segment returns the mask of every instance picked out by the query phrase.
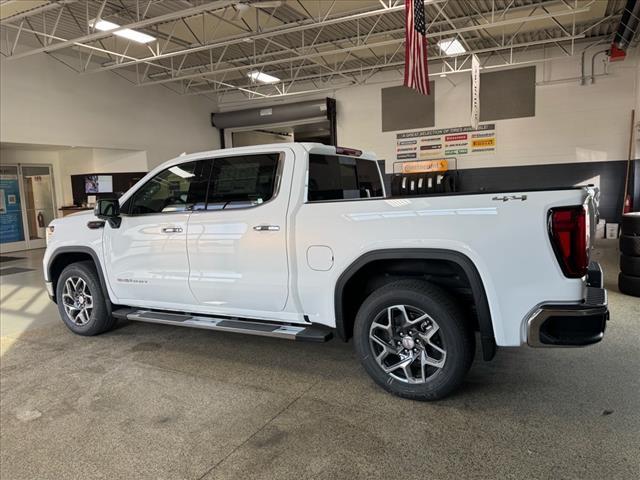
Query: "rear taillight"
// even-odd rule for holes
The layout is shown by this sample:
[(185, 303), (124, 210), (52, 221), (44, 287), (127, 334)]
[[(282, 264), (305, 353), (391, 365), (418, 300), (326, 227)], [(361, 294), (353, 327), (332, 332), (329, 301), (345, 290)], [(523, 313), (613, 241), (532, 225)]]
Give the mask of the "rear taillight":
[(585, 206), (574, 206), (572, 207), (562, 207), (550, 209), (549, 214), (549, 233), (555, 254), (565, 276), (572, 278), (580, 278), (587, 274), (589, 259), (589, 215)]

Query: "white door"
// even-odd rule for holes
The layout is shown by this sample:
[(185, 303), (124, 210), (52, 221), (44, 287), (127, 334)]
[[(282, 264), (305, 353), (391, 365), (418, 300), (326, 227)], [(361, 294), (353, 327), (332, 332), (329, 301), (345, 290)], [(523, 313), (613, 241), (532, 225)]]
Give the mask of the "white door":
[(200, 304), (217, 313), (224, 314), (250, 315), (254, 312), (281, 312), (287, 303), (289, 275), (287, 257), (287, 215), (289, 186), (279, 185), (285, 179), (291, 181), (294, 163), (293, 152), (287, 148), (273, 153), (249, 154), (214, 158), (206, 210), (193, 212), (189, 220), (187, 239), (187, 248), (191, 267), (190, 278), (191, 290)]
[(188, 285), (189, 265), (186, 247), (187, 224), (192, 211), (204, 202), (211, 162), (203, 160), (183, 164), (169, 168), (159, 173), (138, 189), (122, 207), (122, 221), (119, 228), (113, 228), (107, 223), (104, 229), (104, 247), (106, 268), (110, 285), (119, 300), (128, 305), (171, 309), (193, 304), (195, 300)]

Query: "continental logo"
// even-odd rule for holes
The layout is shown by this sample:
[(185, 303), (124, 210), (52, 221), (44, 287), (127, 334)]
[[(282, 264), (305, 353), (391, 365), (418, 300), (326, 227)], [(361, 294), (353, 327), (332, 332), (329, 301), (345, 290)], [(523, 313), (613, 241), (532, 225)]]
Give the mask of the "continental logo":
[(448, 171), (448, 164), (447, 160), (431, 160), (429, 161), (423, 161), (405, 162), (402, 166), (402, 173), (408, 174), (413, 173), (420, 173), (442, 171)]

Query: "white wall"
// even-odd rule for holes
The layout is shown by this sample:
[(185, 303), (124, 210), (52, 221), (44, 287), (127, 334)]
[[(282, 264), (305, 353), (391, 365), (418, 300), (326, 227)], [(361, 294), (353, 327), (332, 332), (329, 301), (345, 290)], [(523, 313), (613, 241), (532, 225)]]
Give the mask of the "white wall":
[[(459, 168), (506, 166), (591, 161), (624, 160), (627, 156), (631, 111), (636, 103), (638, 75), (638, 55), (621, 62), (609, 65), (610, 76), (597, 78), (594, 85), (579, 86), (577, 81), (562, 83), (547, 83), (559, 79), (575, 77), (580, 74), (580, 66), (576, 58), (537, 64), (537, 80), (543, 83), (536, 88), (536, 117), (496, 121), (497, 135), (497, 152), (460, 157)], [(381, 132), (381, 88), (401, 84), (398, 74), (386, 73), (386, 78), (378, 75), (376, 84), (346, 88), (336, 91), (338, 140), (341, 145), (376, 151), (379, 158), (387, 160), (387, 171), (391, 172), (395, 154), (395, 132)], [(470, 124), (470, 73), (463, 73), (448, 76), (457, 85), (453, 85), (446, 79), (435, 77), (436, 112), (436, 128), (465, 126)], [(596, 66), (596, 72), (602, 72), (602, 66)]]
[(183, 152), (193, 152), (219, 148), (219, 133), (210, 125), (210, 115), (214, 106), (205, 98), (180, 96), (160, 86), (139, 88), (110, 72), (82, 76), (44, 53), (13, 61), (4, 59), (0, 63), (0, 141), (27, 144), (42, 144), (97, 148), (111, 148), (146, 151), (149, 169)]
[(640, 159), (640, 58), (638, 58), (636, 62), (637, 64), (636, 72), (635, 89), (636, 93), (635, 114), (635, 153), (634, 157), (637, 159)]

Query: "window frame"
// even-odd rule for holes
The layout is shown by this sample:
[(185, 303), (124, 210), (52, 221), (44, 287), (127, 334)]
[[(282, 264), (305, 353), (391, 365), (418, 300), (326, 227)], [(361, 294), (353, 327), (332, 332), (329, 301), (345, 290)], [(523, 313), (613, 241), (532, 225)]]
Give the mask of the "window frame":
[[(332, 154), (309, 152), (307, 159), (307, 165), (305, 183), (305, 204), (327, 203), (332, 202), (346, 202), (363, 201), (380, 200), (386, 198), (386, 194), (383, 175), (378, 162), (376, 159), (363, 158), (346, 155)], [(313, 200), (309, 200), (310, 163), (311, 155), (319, 155), (351, 158), (356, 161), (356, 175), (357, 173), (357, 161), (360, 160), (372, 162), (374, 163), (377, 169), (381, 186), (382, 194), (379, 196), (369, 197), (333, 199)]]
[[(284, 167), (284, 162), (286, 157), (285, 152), (276, 150), (277, 151), (271, 151), (248, 153), (238, 153), (231, 155), (222, 155), (211, 157), (185, 160), (184, 162), (173, 164), (158, 172), (146, 182), (139, 186), (127, 199), (123, 205), (127, 211), (121, 211), (121, 216), (137, 217), (174, 214), (208, 213), (230, 211), (244, 210), (256, 208), (267, 204), (276, 199), (280, 192), (280, 188), (282, 181), (282, 174)], [(211, 178), (214, 168), (214, 164), (217, 159), (252, 156), (257, 155), (274, 155), (278, 155), (273, 194), (269, 200), (260, 204), (249, 206), (215, 210), (207, 210), (209, 191), (211, 184)], [(176, 211), (145, 213), (136, 214), (130, 213), (136, 195), (142, 188), (159, 175), (173, 167), (199, 161), (211, 161), (210, 166), (204, 204), (205, 208), (196, 210), (190, 209), (182, 211)]]

